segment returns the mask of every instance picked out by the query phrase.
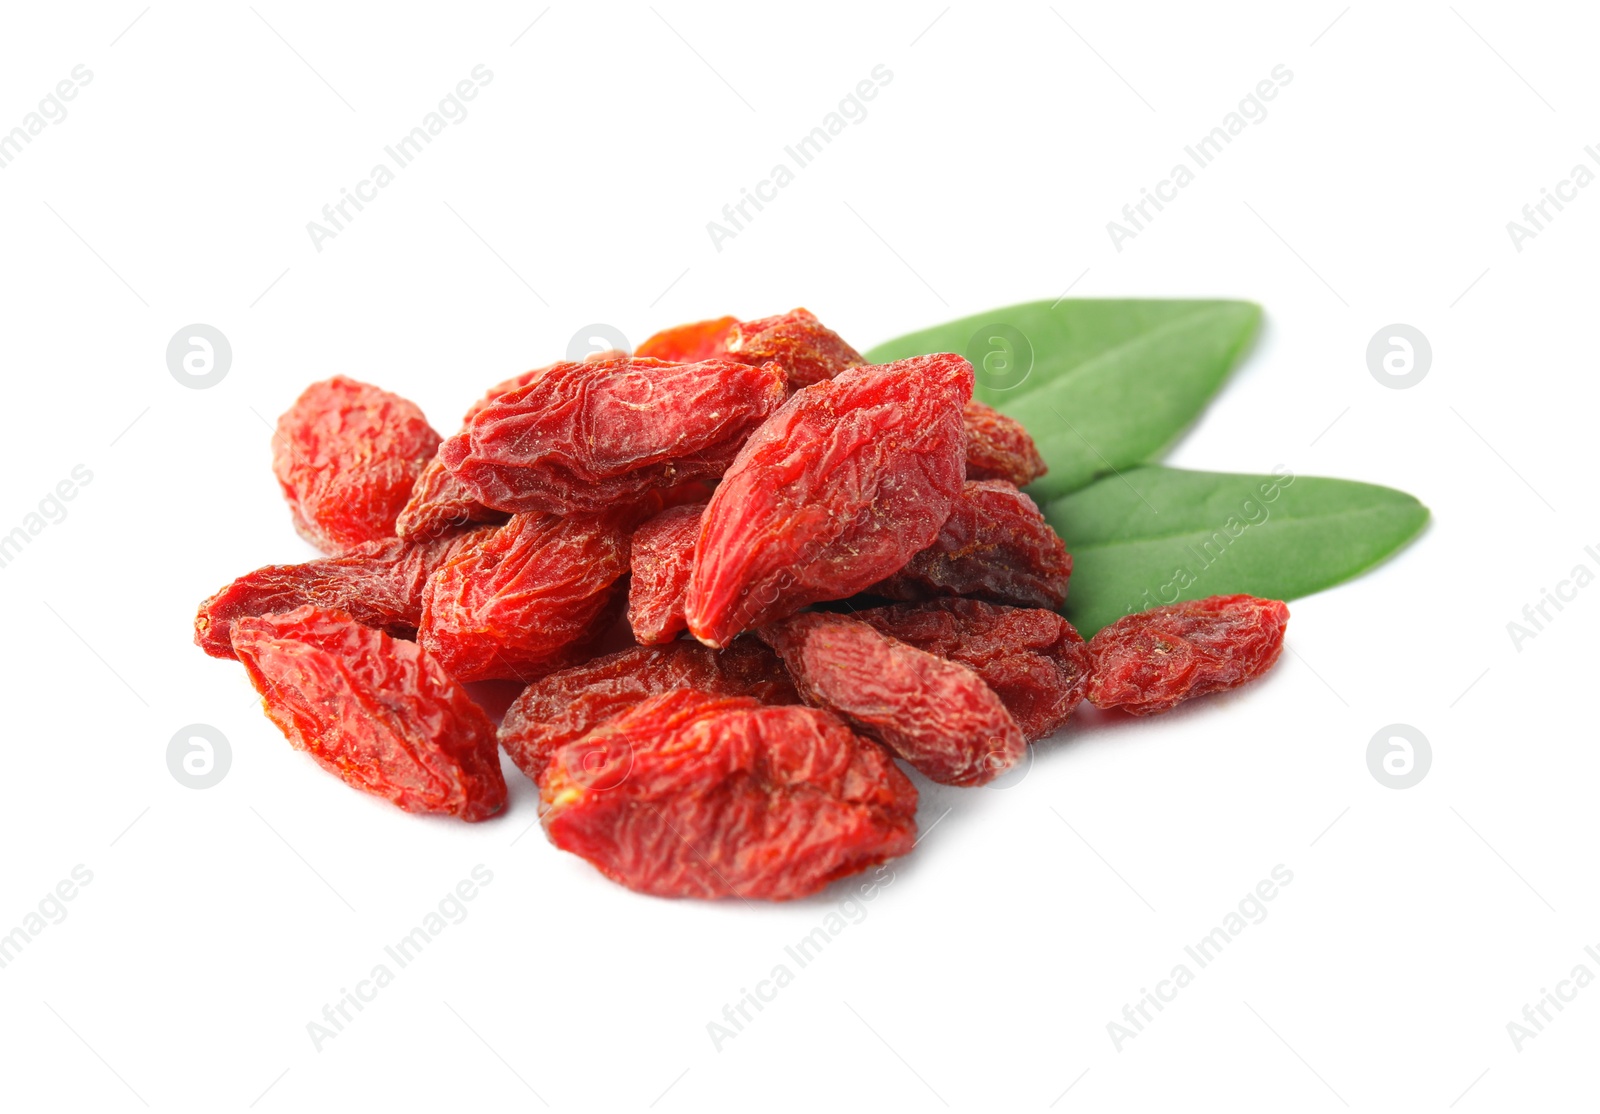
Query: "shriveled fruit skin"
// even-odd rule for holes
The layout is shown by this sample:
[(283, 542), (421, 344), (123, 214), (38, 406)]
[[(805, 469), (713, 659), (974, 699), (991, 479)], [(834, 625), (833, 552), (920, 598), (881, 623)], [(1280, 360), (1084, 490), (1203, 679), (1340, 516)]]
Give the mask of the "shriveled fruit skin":
[(766, 705), (796, 704), (800, 699), (776, 653), (755, 638), (745, 638), (719, 652), (687, 640), (627, 649), (546, 675), (530, 684), (508, 709), (499, 729), (499, 742), (513, 762), (530, 778), (540, 781), (554, 751), (649, 698), (677, 689), (690, 688), (718, 695), (750, 697)]
[(328, 554), (339, 555), (363, 543), (395, 536), (395, 520), (408, 501), (416, 481), (440, 445), (440, 438), (413, 403), (376, 387), (340, 376), (310, 386), (278, 420), (274, 442), (273, 471), (289, 504), (296, 529), (314, 545)]
[(1136, 716), (1163, 712), (1192, 697), (1240, 685), (1266, 672), (1281, 653), (1289, 612), (1285, 602), (1231, 594), (1178, 603), (1126, 616), (1098, 632), (1088, 643), (1094, 666), (1087, 697), (1099, 708), (1119, 708)]
[[(450, 472), (444, 461), (444, 442), (415, 483), (410, 499), (397, 518), (395, 531), (402, 537), (412, 539), (433, 535), (454, 524), (477, 522), (504, 523), (511, 513), (486, 507), (462, 481)], [(470, 422), (473, 416), (495, 398), (534, 382), (553, 364), (526, 371), (495, 384), (470, 406), (463, 419), (463, 423)]]
[(628, 538), (633, 524), (630, 511), (623, 509), (600, 515), (519, 514), (478, 543), (459, 552), (427, 580), (418, 640), (459, 680), (528, 679), (569, 663), (570, 657), (601, 632), (601, 618), (622, 587), (619, 582), (628, 569)]
[(764, 707), (749, 699), (679, 689), (651, 698), (556, 752), (541, 790), (542, 821), (553, 844), (584, 858), (608, 877), (638, 892), (667, 897), (787, 900), (812, 894), (834, 881), (908, 852), (915, 842), (916, 789), (877, 744), (857, 736), (831, 714), (803, 706)]
[(1006, 480), (968, 481), (933, 543), (911, 557), (908, 563), (891, 577), (868, 589), (868, 593), (896, 600), (920, 600), (945, 596), (965, 596), (1022, 607), (1060, 608), (1066, 597), (1073, 562), (1062, 540), (1048, 524), (1034, 501)]
[(1001, 606), (970, 599), (945, 598), (917, 604), (898, 604), (855, 611), (851, 617), (871, 625), (880, 632), (929, 653), (970, 667), (996, 692), (1029, 741), (1045, 737), (1065, 723), (1086, 694), (1092, 665), (1086, 642), (1063, 616), (1049, 610)]
[[(507, 378), (488, 388), (481, 397), (470, 406), (463, 418), (463, 424), (470, 422), (475, 414), (494, 399), (513, 390), (525, 387), (536, 381), (553, 368), (560, 366), (561, 361), (530, 369)], [(627, 358), (628, 352), (616, 349), (586, 354), (579, 363), (607, 362)]]
[(463, 425), (470, 423), (474, 416), (495, 399), (512, 391), (526, 387), (539, 379), (547, 372), (558, 365), (550, 364), (527, 370), (497, 383), (486, 390), (483, 395), (470, 406), (463, 417)]
[[(509, 512), (496, 510), (481, 503), (470, 489), (446, 467), (443, 457), (443, 443), (417, 481), (410, 500), (397, 518), (396, 531), (400, 536), (410, 539), (434, 535), (449, 527), (466, 523), (504, 523), (510, 516)], [(475, 414), (495, 398), (533, 383), (556, 365), (547, 365), (520, 373), (493, 386), (467, 410), (463, 423), (470, 422)], [(587, 355), (582, 362), (588, 363), (627, 357), (627, 353), (616, 350)]]
[(635, 357), (655, 358), (671, 362), (694, 363), (725, 354), (724, 342), (730, 329), (738, 323), (737, 317), (726, 317), (681, 325), (658, 332), (645, 340), (635, 350)]
[(836, 377), (841, 371), (866, 364), (865, 358), (836, 333), (821, 323), (809, 310), (798, 308), (785, 314), (734, 324), (726, 333), (722, 341), (724, 351), (731, 358), (747, 363), (776, 362), (784, 369), (791, 387), (798, 388)]
[(789, 615), (814, 602), (848, 597), (889, 576), (934, 540), (962, 489), (964, 448), (961, 409), (974, 385), (972, 367), (959, 355), (944, 354), (854, 369), (799, 391), (751, 437), (725, 475), (703, 516), (685, 607), (690, 633), (709, 645), (725, 645), (740, 632)]
[(1020, 422), (999, 412), (974, 398), (966, 405), (965, 412), (967, 478), (971, 480), (1004, 479), (1021, 488), (1045, 475), (1048, 469), (1032, 438)]
[(432, 537), (461, 525), (473, 523), (502, 523), (509, 519), (510, 514), (485, 507), (445, 465), (437, 453), (417, 478), (409, 500), (396, 519), (396, 532), (402, 539), (417, 540)]
[(835, 712), (854, 728), (877, 739), (930, 779), (945, 784), (969, 786), (984, 784), (1013, 766), (1026, 755), (1027, 740), (998, 695), (972, 667), (931, 654), (884, 634), (866, 622), (837, 614), (805, 613), (762, 629), (759, 635), (778, 651), (802, 697), (809, 703)]
[(194, 625), (194, 640), (208, 655), (232, 659), (231, 625), (241, 618), (290, 611), (307, 604), (347, 612), (360, 624), (382, 630), (397, 638), (414, 638), (422, 615), (424, 590), (429, 577), (458, 553), (488, 538), (494, 527), (458, 529), (416, 543), (394, 538), (362, 544), (343, 557), (326, 558), (298, 564), (265, 566), (237, 579), (201, 603)]
[(628, 618), (636, 640), (646, 645), (670, 641), (687, 626), (683, 608), (704, 503), (691, 503), (668, 508), (639, 527), (631, 542), (631, 574), (628, 595)]
[(688, 365), (626, 357), (551, 366), (529, 383), (489, 399), (442, 449), (442, 461), (483, 505), (510, 512), (592, 513), (639, 499), (652, 491), (722, 474), (748, 435), (782, 403), (785, 378), (774, 363), (755, 367), (720, 358)]
[(639, 346), (635, 355), (689, 363), (716, 357), (725, 357), (755, 366), (774, 361), (785, 371), (790, 388), (799, 388), (833, 377), (843, 370), (866, 364), (863, 356), (803, 307), (787, 313), (748, 321), (727, 317), (684, 325), (657, 333)]
[(355, 623), (348, 614), (306, 606), (285, 613), (241, 619), (233, 625), (233, 646), (263, 700), (266, 713), (293, 744), (353, 787), (389, 800), (406, 811), (454, 815), (470, 822), (487, 818), (503, 810), (507, 796), (491, 721), (466, 693), (422, 647)]

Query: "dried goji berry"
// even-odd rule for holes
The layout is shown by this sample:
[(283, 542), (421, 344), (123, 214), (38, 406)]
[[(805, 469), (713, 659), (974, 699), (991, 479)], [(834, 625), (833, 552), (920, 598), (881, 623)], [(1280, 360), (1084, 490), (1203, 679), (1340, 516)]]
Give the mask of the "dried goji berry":
[(499, 382), (489, 388), (468, 409), (463, 418), (463, 425), (470, 423), (473, 417), (495, 399), (510, 392), (528, 386), (559, 364), (548, 364), (522, 372)]
[(1048, 469), (1033, 440), (1021, 423), (974, 399), (967, 404), (965, 412), (967, 478), (971, 480), (1004, 479), (1021, 488), (1046, 474)]
[[(510, 516), (509, 512), (492, 509), (479, 502), (471, 490), (446, 467), (444, 460), (444, 442), (416, 481), (410, 498), (396, 520), (396, 533), (408, 539), (430, 536), (452, 525), (473, 522), (504, 523)], [(533, 382), (553, 364), (520, 373), (489, 388), (468, 410), (463, 419), (464, 424), (495, 398)]]
[(355, 623), (348, 614), (307, 606), (282, 614), (245, 618), (233, 624), (233, 646), (263, 700), (266, 713), (294, 745), (351, 786), (389, 800), (407, 811), (450, 814), (472, 822), (501, 812), (508, 798), (491, 721), (424, 648)]
[(1289, 612), (1285, 602), (1233, 594), (1179, 603), (1126, 616), (1101, 630), (1088, 643), (1094, 666), (1087, 697), (1099, 708), (1119, 708), (1136, 716), (1166, 711), (1186, 699), (1243, 684), (1269, 669), (1281, 652)]
[(231, 626), (240, 618), (290, 611), (307, 604), (349, 613), (357, 622), (401, 638), (414, 638), (422, 616), (424, 588), (430, 576), (455, 555), (490, 536), (494, 527), (455, 530), (414, 544), (395, 537), (363, 544), (342, 557), (326, 558), (300, 564), (267, 566), (240, 577), (202, 603), (194, 623), (194, 642), (212, 656), (232, 659)]
[(651, 491), (722, 474), (748, 435), (781, 403), (785, 387), (781, 369), (771, 363), (757, 368), (720, 358), (690, 365), (627, 357), (603, 361), (555, 364), (528, 384), (490, 399), (472, 418), (463, 432), (445, 442), (442, 460), (481, 504), (505, 511), (593, 512), (636, 500)]
[(791, 389), (832, 378), (843, 370), (866, 363), (857, 351), (803, 307), (784, 314), (743, 322), (727, 317), (684, 325), (655, 334), (639, 346), (635, 355), (689, 363), (722, 356), (755, 366), (774, 361), (785, 371)]
[(416, 405), (396, 395), (341, 376), (311, 385), (278, 421), (274, 442), (273, 470), (291, 507), (295, 527), (307, 540), (325, 552), (337, 555), (365, 542), (394, 536), (396, 519), (410, 497), (415, 482), (433, 456), (441, 441)]
[(977, 672), (999, 696), (1029, 741), (1042, 738), (1062, 726), (1085, 695), (1091, 671), (1090, 653), (1083, 639), (1066, 619), (1050, 610), (999, 606), (975, 600), (946, 598), (919, 604), (899, 604), (855, 611), (850, 617), (868, 623), (881, 632), (924, 651), (965, 665)]
[[(412, 539), (434, 535), (450, 527), (467, 523), (502, 523), (510, 517), (509, 512), (492, 509), (481, 503), (467, 486), (445, 467), (442, 445), (416, 482), (410, 500), (397, 518), (396, 531), (400, 536)], [(546, 365), (516, 375), (493, 386), (467, 410), (463, 423), (469, 423), (477, 412), (502, 395), (531, 384), (556, 365)], [(617, 349), (586, 356), (581, 362), (590, 363), (626, 358), (627, 354)]]
[(791, 614), (810, 603), (851, 596), (900, 569), (913, 555), (933, 542), (961, 491), (964, 474), (961, 408), (973, 389), (972, 367), (958, 355), (929, 355), (851, 371), (799, 391), (752, 435), (722, 480), (704, 514), (685, 606), (690, 632), (708, 645), (725, 645), (741, 631)]
[(659, 896), (787, 900), (813, 893), (834, 881), (908, 852), (915, 842), (916, 790), (880, 746), (857, 736), (831, 714), (802, 706), (764, 707), (749, 699), (678, 689), (652, 698), (556, 751), (541, 789), (544, 828), (554, 845), (583, 857), (608, 877), (636, 891)]
[(722, 341), (724, 351), (730, 358), (749, 363), (776, 362), (784, 369), (791, 387), (799, 388), (834, 377), (848, 368), (864, 365), (866, 361), (856, 350), (804, 308), (797, 308), (785, 314), (734, 324), (727, 332)]
[(656, 333), (640, 344), (635, 351), (635, 356), (660, 359), (668, 362), (695, 363), (725, 354), (724, 342), (730, 329), (739, 322), (736, 318), (730, 316), (682, 325)]
[(601, 620), (618, 592), (628, 565), (628, 537), (634, 523), (626, 509), (598, 515), (519, 514), (481, 541), (456, 554), (427, 581), (418, 639), (458, 680), (527, 679), (571, 663), (572, 655), (601, 633)]
[[(463, 418), (463, 423), (470, 422), (473, 416), (490, 401), (513, 390), (527, 386), (552, 369), (560, 366), (562, 360), (522, 372), (501, 381), (491, 387), (475, 402), (470, 406)], [(629, 353), (618, 348), (590, 353), (577, 362), (585, 363), (610, 362), (628, 357)]]
[(630, 648), (549, 674), (531, 683), (507, 710), (498, 733), (502, 748), (528, 777), (539, 780), (555, 750), (650, 697), (677, 689), (690, 688), (719, 695), (747, 696), (770, 705), (799, 703), (799, 698), (781, 662), (770, 648), (753, 638), (745, 638), (719, 652), (686, 639), (662, 645)]
[(1006, 480), (968, 481), (935, 540), (891, 577), (869, 588), (867, 593), (897, 600), (919, 600), (945, 596), (965, 596), (1022, 607), (1059, 608), (1065, 600), (1073, 562), (1062, 540), (1048, 524), (1032, 499)]
[(687, 504), (668, 508), (639, 527), (631, 541), (631, 572), (628, 600), (628, 618), (635, 638), (644, 645), (670, 641), (687, 626), (683, 606), (704, 504)]
[(484, 506), (460, 480), (446, 468), (440, 455), (436, 454), (416, 480), (410, 499), (397, 517), (395, 527), (398, 536), (411, 540), (428, 538), (460, 525), (471, 523), (504, 523), (511, 515)]
[(865, 622), (837, 614), (803, 613), (758, 632), (782, 657), (800, 694), (807, 702), (837, 713), (853, 727), (877, 739), (930, 779), (946, 785), (982, 785), (1016, 764), (1026, 754), (1027, 740), (996, 692), (971, 667), (926, 652), (884, 634)]

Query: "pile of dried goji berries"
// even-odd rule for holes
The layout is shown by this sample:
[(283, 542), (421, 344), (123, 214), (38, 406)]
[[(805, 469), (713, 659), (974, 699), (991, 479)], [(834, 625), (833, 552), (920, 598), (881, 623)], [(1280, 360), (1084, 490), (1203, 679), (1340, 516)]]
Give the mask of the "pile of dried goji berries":
[[(724, 318), (664, 331), (638, 348), (535, 369), (495, 386), (468, 411), (461, 432), (442, 440), (412, 402), (343, 377), (312, 385), (278, 423), (273, 465), (300, 533), (328, 557), (248, 573), (202, 603), (194, 629), (206, 653), (242, 661), (271, 718), (294, 743), (348, 783), (410, 810), (484, 820), (507, 802), (498, 749), (538, 784), (548, 838), (633, 890), (673, 896), (791, 899), (912, 849), (918, 793), (895, 759), (944, 785), (981, 786), (1024, 759), (1029, 744), (1061, 727), (1081, 701), (1143, 715), (1258, 676), (1278, 658), (1289, 612), (1281, 601), (1218, 596), (1123, 618), (1086, 643), (1060, 614), (1073, 561), (1023, 487), (1046, 469), (1023, 427), (972, 398), (974, 370), (961, 356), (937, 353), (875, 367), (804, 309), (754, 322)], [(491, 678), (526, 683), (498, 729), (462, 685)]]

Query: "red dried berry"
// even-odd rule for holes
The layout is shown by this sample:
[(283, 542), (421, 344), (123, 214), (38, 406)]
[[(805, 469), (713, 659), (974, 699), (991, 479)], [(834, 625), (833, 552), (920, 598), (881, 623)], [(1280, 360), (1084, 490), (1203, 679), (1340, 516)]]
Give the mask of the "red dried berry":
[(339, 555), (363, 543), (395, 536), (395, 520), (409, 499), (415, 483), (441, 442), (416, 405), (394, 394), (341, 376), (311, 385), (278, 421), (274, 442), (273, 470), (291, 507), (295, 528), (310, 542), (327, 553)]
[(247, 617), (290, 611), (305, 605), (347, 612), (360, 624), (382, 630), (397, 638), (414, 638), (422, 616), (424, 588), (430, 575), (456, 555), (488, 537), (494, 527), (457, 530), (415, 544), (396, 538), (365, 543), (344, 556), (291, 565), (270, 565), (238, 578), (202, 603), (194, 623), (194, 642), (213, 657), (234, 658), (230, 631), (234, 622)]
[(1233, 594), (1180, 603), (1126, 616), (1097, 633), (1088, 643), (1094, 666), (1087, 697), (1099, 708), (1119, 708), (1136, 716), (1162, 712), (1189, 698), (1240, 685), (1267, 671), (1280, 655), (1289, 613), (1285, 602)]
[(307, 606), (286, 613), (241, 619), (233, 625), (233, 646), (263, 700), (265, 712), (293, 744), (354, 788), (385, 798), (407, 811), (454, 815), (472, 822), (500, 813), (508, 799), (491, 721), (423, 648), (355, 623), (348, 614)]
[(472, 418), (494, 400), (504, 395), (532, 384), (558, 364), (549, 364), (525, 371), (501, 381), (487, 389), (482, 396), (469, 407), (463, 418), (463, 426), (471, 422)]
[(647, 645), (670, 641), (687, 626), (683, 608), (704, 503), (673, 506), (641, 525), (633, 536), (631, 546), (631, 574), (628, 598), (628, 619), (637, 642)]
[(718, 695), (747, 696), (769, 705), (799, 703), (799, 697), (774, 651), (753, 638), (746, 638), (719, 652), (690, 641), (627, 649), (549, 674), (531, 683), (506, 711), (499, 733), (500, 745), (529, 778), (540, 780), (554, 751), (647, 699), (677, 689), (690, 688)]
[(866, 363), (857, 351), (803, 307), (787, 313), (744, 322), (728, 317), (680, 326), (655, 334), (637, 348), (635, 355), (689, 363), (716, 357), (723, 357), (758, 366), (772, 360), (782, 367), (792, 389), (835, 377), (841, 371)]
[(776, 362), (784, 369), (791, 387), (798, 388), (833, 378), (843, 371), (867, 363), (859, 353), (806, 309), (798, 308), (785, 314), (734, 324), (721, 341), (727, 357), (747, 363)]
[[(417, 480), (410, 500), (397, 518), (396, 531), (400, 536), (410, 539), (431, 536), (451, 527), (467, 523), (504, 523), (510, 516), (509, 512), (492, 509), (480, 502), (469, 488), (446, 467), (442, 443), (440, 449)], [(518, 374), (493, 386), (469, 408), (462, 422), (469, 423), (475, 414), (499, 396), (529, 385), (556, 365), (547, 365)], [(585, 356), (583, 364), (625, 358), (628, 354), (617, 349)]]
[(503, 523), (511, 517), (508, 513), (491, 509), (480, 503), (461, 481), (445, 467), (440, 455), (436, 454), (417, 479), (409, 500), (396, 519), (395, 530), (400, 537), (410, 540), (426, 539), (468, 523)]
[(800, 391), (752, 435), (726, 474), (704, 513), (685, 609), (691, 634), (708, 645), (725, 645), (739, 632), (786, 616), (813, 602), (850, 597), (901, 568), (913, 555), (933, 542), (961, 490), (964, 472), (961, 408), (973, 388), (972, 367), (958, 355), (933, 355), (852, 370)]
[(730, 329), (738, 323), (736, 318), (732, 316), (682, 325), (656, 333), (639, 345), (634, 352), (635, 357), (655, 358), (670, 362), (695, 363), (725, 354), (724, 342)]
[(748, 435), (783, 401), (783, 372), (775, 365), (751, 367), (724, 359), (684, 365), (627, 357), (596, 362), (555, 364), (529, 383), (491, 399), (473, 415), (465, 430), (445, 443), (442, 460), (479, 502), (503, 511), (596, 512), (637, 500), (655, 490), (722, 474)]
[(527, 679), (571, 663), (570, 658), (601, 632), (601, 619), (617, 594), (628, 565), (628, 538), (633, 522), (627, 510), (596, 516), (517, 515), (482, 541), (454, 555), (427, 582), (418, 639), (458, 680)]
[(680, 689), (654, 697), (556, 752), (541, 790), (544, 828), (554, 845), (583, 857), (608, 877), (636, 891), (659, 896), (787, 900), (812, 894), (834, 881), (908, 852), (915, 842), (916, 790), (879, 746), (854, 734), (829, 713), (799, 706), (761, 707), (752, 700)]
[(896, 600), (919, 600), (946, 596), (965, 596), (1022, 607), (1059, 608), (1065, 600), (1073, 562), (1062, 540), (1048, 524), (1032, 499), (1006, 480), (967, 482), (933, 544), (913, 556), (895, 575), (867, 589), (868, 593)]
[(967, 404), (965, 411), (967, 478), (971, 480), (1003, 479), (1022, 487), (1045, 475), (1048, 469), (1033, 440), (1021, 423), (974, 399)]
[(759, 635), (776, 649), (786, 665), (798, 691), (807, 702), (839, 714), (851, 726), (879, 740), (931, 780), (945, 784), (969, 786), (984, 784), (1016, 764), (1026, 753), (1027, 743), (1018, 725), (994, 690), (969, 666), (930, 654), (882, 633), (866, 622), (840, 615), (807, 612), (761, 630)]
[(882, 633), (924, 651), (970, 667), (996, 692), (1029, 741), (1045, 737), (1064, 724), (1085, 696), (1091, 672), (1091, 659), (1086, 643), (1067, 620), (1051, 610), (999, 606), (975, 600), (946, 598), (919, 604), (899, 604), (853, 612), (850, 617), (869, 624)]

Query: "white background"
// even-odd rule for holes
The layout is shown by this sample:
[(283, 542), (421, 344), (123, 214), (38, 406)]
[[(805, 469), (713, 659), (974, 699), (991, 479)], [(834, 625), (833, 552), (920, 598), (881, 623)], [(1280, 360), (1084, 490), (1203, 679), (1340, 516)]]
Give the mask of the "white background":
[[(1593, 494), (1593, 257), (1600, 189), (1588, 188), (1518, 253), (1505, 228), (1600, 142), (1592, 85), (1596, 19), (1581, 5), (1038, 5), (502, 5), (459, 9), (134, 3), (9, 6), (0, 27), (0, 128), (10, 129), (80, 63), (94, 78), (0, 176), (5, 381), (0, 533), (11, 530), (80, 463), (94, 478), (0, 575), (7, 726), (0, 932), (17, 925), (79, 863), (94, 879), (0, 976), (0, 1101), (9, 1109), (311, 1110), (355, 1107), (1024, 1109), (1500, 1110), (1592, 1104), (1600, 989), (1586, 989), (1518, 1052), (1505, 1026), (1599, 946), (1593, 633), (1600, 588), (1587, 588), (1518, 652), (1505, 627), (1600, 544)], [(850, 926), (719, 1051), (706, 1030), (849, 893), (772, 907), (651, 900), (615, 887), (541, 837), (532, 785), (513, 771), (509, 812), (480, 826), (416, 818), (353, 792), (292, 750), (260, 712), (240, 669), (190, 645), (195, 604), (256, 565), (307, 558), (269, 473), (269, 425), (310, 380), (345, 373), (415, 398), (445, 433), (486, 384), (562, 355), (578, 327), (604, 321), (634, 340), (678, 321), (809, 307), (859, 347), (954, 316), (1064, 292), (1079, 296), (1223, 296), (1264, 304), (1262, 340), (1170, 462), (1191, 467), (1348, 476), (1415, 492), (1435, 514), (1422, 539), (1371, 576), (1294, 604), (1288, 655), (1264, 682), (1147, 723), (1079, 717), (1008, 791), (924, 789), (921, 845)], [(1269, 111), (1119, 253), (1104, 228), (1280, 63), (1294, 74)], [(319, 253), (304, 228), (481, 62), (494, 78), (453, 125)], [(704, 227), (881, 63), (894, 77), (856, 122), (719, 253)], [(494, 873), (468, 911), (319, 1053), (305, 1029), (479, 863)], [(1280, 863), (1294, 882), (1120, 1052), (1106, 1028)], [(167, 741), (189, 723), (213, 724), (231, 741), (232, 770), (214, 789), (190, 790), (167, 772)], [(1387, 390), (1367, 370), (1368, 338), (1394, 321), (1427, 333), (1434, 366), (1416, 388)], [(164, 363), (169, 337), (199, 321), (231, 339), (233, 367), (214, 389), (180, 386)], [(1364, 757), (1375, 730), (1400, 721), (1432, 741), (1432, 770), (1404, 792), (1378, 784)]]

